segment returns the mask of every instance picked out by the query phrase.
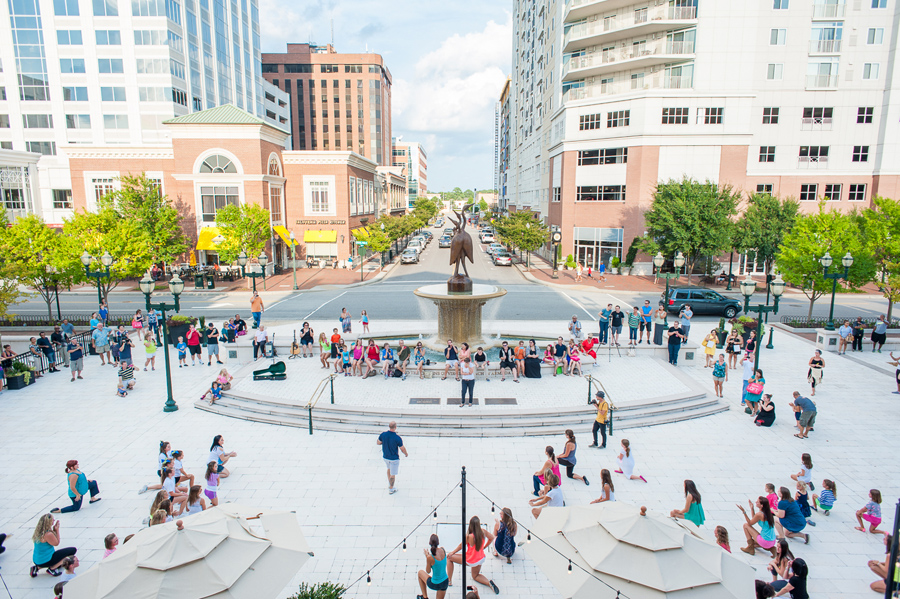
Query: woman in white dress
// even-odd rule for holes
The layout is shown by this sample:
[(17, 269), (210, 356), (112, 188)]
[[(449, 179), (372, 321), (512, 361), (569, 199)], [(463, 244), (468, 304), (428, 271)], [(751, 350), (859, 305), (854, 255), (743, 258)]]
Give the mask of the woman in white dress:
[(640, 480), (647, 482), (643, 476), (634, 474), (634, 469), (635, 463), (633, 455), (631, 454), (630, 443), (628, 439), (624, 439), (620, 442), (622, 448), (617, 458), (617, 462), (619, 467), (615, 472), (624, 474), (628, 478), (634, 480)]

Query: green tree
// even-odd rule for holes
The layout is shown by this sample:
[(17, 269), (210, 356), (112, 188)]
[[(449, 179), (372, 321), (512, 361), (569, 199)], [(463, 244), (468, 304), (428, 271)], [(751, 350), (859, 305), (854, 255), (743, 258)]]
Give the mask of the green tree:
[(755, 254), (756, 260), (764, 262), (766, 274), (771, 274), (776, 256), (782, 245), (784, 235), (791, 230), (797, 217), (799, 203), (791, 198), (781, 200), (769, 194), (758, 193), (750, 196), (746, 209), (737, 222), (734, 230), (733, 247), (742, 253), (747, 252)]
[(439, 213), (440, 209), (439, 203), (437, 201), (426, 198), (418, 198), (414, 205), (412, 213), (424, 223), (427, 223)]
[(47, 306), (49, 318), (53, 319), (52, 308), (52, 300), (59, 287), (68, 287), (83, 274), (78, 258), (80, 246), (71, 238), (47, 226), (39, 216), (32, 214), (20, 218), (3, 232), (2, 247), (6, 274), (14, 280), (31, 288), (39, 294)]
[(526, 252), (533, 252), (548, 242), (550, 233), (548, 227), (536, 217), (535, 213), (527, 211), (517, 211), (507, 216), (496, 219), (493, 225), (502, 242)]
[(256, 204), (244, 204), (240, 206), (228, 205), (217, 211), (216, 216), (216, 225), (223, 239), (217, 246), (217, 251), (221, 261), (227, 263), (235, 262), (242, 251), (246, 252), (249, 261), (255, 261), (257, 256), (264, 250), (266, 243), (270, 237), (270, 220), (269, 211)]
[(861, 222), (867, 247), (875, 262), (876, 274), (875, 282), (888, 301), (887, 316), (889, 320), (892, 316), (893, 303), (900, 300), (900, 250), (900, 201), (876, 196), (873, 200), (872, 205), (863, 212)]
[(740, 195), (729, 186), (720, 186), (709, 181), (702, 183), (686, 178), (679, 182), (672, 180), (657, 186), (651, 208), (644, 214), (648, 233), (642, 248), (647, 252), (653, 254), (660, 250), (665, 256), (673, 256), (680, 250), (685, 258), (689, 285), (694, 267), (698, 260), (707, 256), (715, 256), (732, 248), (733, 219)]
[(776, 259), (776, 266), (786, 282), (800, 288), (809, 300), (808, 318), (811, 317), (815, 301), (832, 290), (832, 281), (823, 278), (824, 269), (818, 260), (827, 252), (835, 259), (830, 272), (842, 271), (841, 258), (849, 251), (855, 259), (853, 265), (849, 270), (847, 281), (840, 281), (839, 285), (857, 288), (871, 281), (875, 272), (875, 262), (863, 238), (859, 224), (859, 214), (846, 214), (833, 210), (826, 210), (825, 202), (820, 202), (816, 213), (798, 215), (792, 228), (784, 237), (782, 245)]

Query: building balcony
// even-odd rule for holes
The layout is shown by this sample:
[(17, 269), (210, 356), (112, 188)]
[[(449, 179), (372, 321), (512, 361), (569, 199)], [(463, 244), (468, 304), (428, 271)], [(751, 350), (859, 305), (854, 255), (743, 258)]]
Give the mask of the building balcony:
[(692, 59), (694, 54), (694, 41), (663, 41), (655, 46), (636, 46), (626, 47), (606, 52), (600, 52), (582, 56), (572, 57), (566, 64), (563, 71), (563, 80), (567, 81), (599, 76), (619, 71), (634, 70), (643, 70), (655, 66)]
[(669, 7), (663, 6), (629, 14), (619, 15), (573, 25), (565, 35), (563, 51), (570, 52), (596, 45), (609, 43), (632, 37), (645, 36), (689, 27), (697, 23), (697, 11), (695, 7)]
[(813, 19), (843, 19), (845, 15), (846, 4), (814, 4), (813, 9)]
[(691, 89), (693, 85), (693, 76), (675, 76), (658, 73), (638, 79), (625, 79), (569, 89), (563, 95), (563, 103), (595, 98), (604, 98), (618, 94), (633, 93), (639, 90), (664, 89)]
[(799, 159), (799, 168), (806, 169), (823, 169), (828, 167), (828, 156), (810, 157), (801, 156)]
[(837, 89), (838, 76), (836, 75), (808, 75), (807, 78), (806, 89)]
[(808, 131), (818, 130), (821, 131), (828, 131), (832, 130), (833, 124), (833, 117), (805, 117), (801, 119), (801, 130)]
[(586, 18), (591, 15), (604, 13), (635, 4), (635, 0), (570, 0), (566, 4), (564, 11), (564, 22), (575, 22)]
[(809, 54), (832, 54), (841, 52), (842, 40), (811, 40), (809, 46)]

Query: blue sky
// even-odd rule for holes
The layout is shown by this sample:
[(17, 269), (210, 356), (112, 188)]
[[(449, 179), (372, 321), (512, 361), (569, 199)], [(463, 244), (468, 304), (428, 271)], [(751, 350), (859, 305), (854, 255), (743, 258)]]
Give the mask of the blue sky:
[(428, 157), (428, 190), (441, 191), (456, 187), (486, 189), (493, 187), (493, 130), (494, 108), (510, 70), (512, 37), (509, 2), (466, 0), (433, 0), (378, 2), (359, 0), (309, 0), (299, 3), (282, 0), (261, 0), (262, 52), (284, 52), (288, 42), (325, 44), (331, 42), (331, 20), (334, 24), (334, 43), (338, 52), (355, 53), (369, 50), (382, 55), (393, 76), (393, 135), (424, 144)]

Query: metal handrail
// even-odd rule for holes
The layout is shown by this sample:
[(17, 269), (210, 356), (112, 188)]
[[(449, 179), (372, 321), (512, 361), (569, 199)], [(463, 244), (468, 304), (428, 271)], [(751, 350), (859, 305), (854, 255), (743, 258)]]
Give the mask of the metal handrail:
[(593, 393), (591, 392), (595, 389), (602, 390), (609, 406), (609, 411), (607, 420), (608, 430), (610, 437), (613, 433), (613, 412), (618, 409), (613, 403), (609, 393), (599, 379), (596, 379), (590, 374), (585, 377), (588, 381), (588, 404), (590, 405), (593, 398)]
[(308, 420), (309, 434), (313, 435), (313, 429), (312, 412), (324, 392), (326, 388), (326, 380), (329, 384), (330, 390), (330, 400), (331, 404), (334, 404), (334, 390), (333, 383), (337, 373), (332, 373), (319, 382), (311, 395), (310, 399), (305, 407), (308, 411)]

